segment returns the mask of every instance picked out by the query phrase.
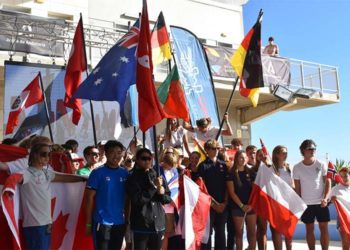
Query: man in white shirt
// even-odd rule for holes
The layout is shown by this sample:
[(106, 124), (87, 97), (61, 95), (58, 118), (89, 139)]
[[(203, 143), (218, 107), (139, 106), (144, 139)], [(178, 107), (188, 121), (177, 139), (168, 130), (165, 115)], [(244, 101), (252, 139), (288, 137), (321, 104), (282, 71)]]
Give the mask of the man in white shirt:
[(295, 189), (307, 205), (307, 208), (301, 218), (306, 226), (306, 238), (309, 250), (314, 250), (315, 246), (314, 223), (316, 218), (318, 222), (320, 231), (320, 240), (322, 249), (328, 249), (329, 244), (328, 223), (330, 221), (330, 217), (327, 200), (330, 192), (331, 184), (330, 179), (327, 178), (327, 166), (315, 158), (316, 145), (313, 140), (304, 140), (300, 146), (300, 151), (304, 159), (293, 167), (293, 176), (295, 184)]

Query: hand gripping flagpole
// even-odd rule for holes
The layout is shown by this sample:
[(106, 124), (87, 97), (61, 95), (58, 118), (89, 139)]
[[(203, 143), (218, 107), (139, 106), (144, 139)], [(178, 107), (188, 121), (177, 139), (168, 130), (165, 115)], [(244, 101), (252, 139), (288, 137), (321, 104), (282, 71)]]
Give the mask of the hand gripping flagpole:
[(233, 86), (233, 90), (232, 91), (228, 102), (225, 110), (224, 115), (221, 121), (220, 125), (219, 130), (216, 136), (216, 140), (218, 140), (220, 136), (223, 126), (225, 120), (224, 118), (226, 113), (227, 115), (229, 108), (231, 104), (232, 99), (239, 79), (239, 77), (238, 75)]
[(47, 122), (47, 123), (49, 130), (50, 138), (52, 143), (54, 143), (54, 141), (51, 127), (50, 118), (48, 111), (48, 109), (46, 97), (42, 79), (41, 72), (39, 71), (40, 86), (42, 91), (43, 97), (44, 99), (45, 111)]
[[(96, 125), (95, 127), (94, 112), (93, 105), (91, 100), (89, 100), (90, 106), (91, 118), (93, 131), (94, 143), (96, 147), (97, 145), (96, 127)], [(82, 39), (83, 41), (85, 65), (87, 66), (88, 65), (87, 62), (86, 49), (85, 42), (84, 31), (83, 29), (82, 31)], [(83, 23), (82, 15), (80, 12), (80, 18), (82, 22), (82, 29), (84, 28)], [(86, 66), (86, 77), (88, 77), (88, 69)]]

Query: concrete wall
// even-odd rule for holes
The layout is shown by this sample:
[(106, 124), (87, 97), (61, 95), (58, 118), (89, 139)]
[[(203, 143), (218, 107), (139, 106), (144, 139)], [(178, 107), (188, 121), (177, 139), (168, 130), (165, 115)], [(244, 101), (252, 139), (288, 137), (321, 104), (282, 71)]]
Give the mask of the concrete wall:
[[(148, 2), (149, 19), (155, 21), (160, 11), (164, 11), (163, 12), (167, 25), (175, 25), (185, 27), (195, 33), (198, 37), (215, 40), (226, 43), (232, 44), (240, 44), (244, 33), (243, 28), (242, 7), (238, 4), (223, 4), (216, 1), (204, 0), (153, 0)], [(88, 8), (89, 17), (114, 22), (127, 24), (127, 19), (121, 18), (122, 13), (128, 16), (137, 17), (142, 8), (142, 0), (113, 0), (98, 0), (100, 1), (90, 0)]]

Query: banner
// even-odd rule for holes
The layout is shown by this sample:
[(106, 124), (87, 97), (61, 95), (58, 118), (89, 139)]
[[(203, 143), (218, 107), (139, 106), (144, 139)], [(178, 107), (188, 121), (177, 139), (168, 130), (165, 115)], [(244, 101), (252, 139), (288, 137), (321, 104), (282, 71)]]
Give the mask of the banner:
[[(291, 79), (290, 66), (290, 62), (287, 58), (279, 57), (273, 57), (262, 54), (263, 75), (265, 84), (274, 85), (278, 84), (281, 85), (289, 85)], [(211, 71), (213, 76), (229, 78), (235, 78), (236, 75), (229, 62), (231, 56), (235, 50), (231, 48), (210, 46), (205, 45), (205, 50), (209, 60), (210, 66)]]
[(205, 45), (204, 47), (209, 61), (211, 71), (213, 76), (230, 78), (234, 78), (237, 76), (229, 62), (234, 50), (230, 48), (209, 46)]
[[(89, 101), (83, 100), (82, 105), (82, 117), (77, 127), (71, 122), (72, 110), (64, 106), (63, 102), (65, 94), (64, 81), (65, 71), (63, 67), (54, 65), (50, 65), (5, 61), (5, 68), (4, 107), (4, 128), (6, 128), (7, 120), (13, 101), (28, 83), (25, 79), (33, 79), (40, 70), (42, 76), (48, 107), (53, 135), (55, 143), (62, 144), (69, 139), (76, 139), (79, 143), (79, 152), (82, 152), (85, 147), (94, 143)], [(133, 127), (126, 129), (122, 126), (118, 102), (108, 101), (101, 102), (97, 101), (93, 101), (97, 140), (119, 139), (126, 147), (134, 135)], [(48, 128), (45, 113), (45, 109), (43, 104), (37, 104), (28, 108), (20, 114), (18, 127), (15, 128), (14, 133), (5, 137), (14, 137), (20, 140), (32, 134), (39, 134), (49, 136)], [(151, 145), (151, 140), (148, 132), (147, 137), (146, 144)], [(139, 138), (142, 138), (142, 133), (138, 132)]]
[(66, 25), (64, 19), (58, 19), (38, 17), (27, 14), (13, 12), (0, 10), (0, 50), (20, 52), (39, 54), (39, 55), (55, 57), (64, 57), (64, 44), (56, 42), (55, 36), (64, 36)]
[(188, 106), (189, 106), (192, 125), (196, 125), (196, 120), (206, 117), (210, 117), (212, 121), (212, 127), (218, 127), (220, 125), (216, 100), (213, 84), (209, 70), (205, 53), (201, 44), (195, 35), (189, 31), (180, 27), (170, 26), (171, 33), (174, 43), (174, 53), (176, 64), (177, 64), (181, 82), (184, 90)]
[(274, 57), (263, 55), (262, 58), (263, 72), (264, 82), (269, 84), (270, 85), (278, 85), (276, 84), (287, 86), (290, 84), (291, 77), (290, 68), (290, 62), (288, 59), (280, 57)]

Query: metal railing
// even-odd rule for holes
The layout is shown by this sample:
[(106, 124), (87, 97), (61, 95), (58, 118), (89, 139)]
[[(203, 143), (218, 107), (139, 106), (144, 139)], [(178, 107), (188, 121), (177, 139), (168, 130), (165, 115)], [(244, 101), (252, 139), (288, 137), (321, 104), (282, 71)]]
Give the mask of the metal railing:
[(291, 79), (290, 83), (288, 87), (292, 89), (306, 88), (311, 89), (318, 91), (321, 95), (325, 93), (333, 94), (337, 94), (339, 96), (340, 91), (339, 86), (338, 72), (338, 68), (334, 66), (305, 61), (289, 58), (290, 64)]

